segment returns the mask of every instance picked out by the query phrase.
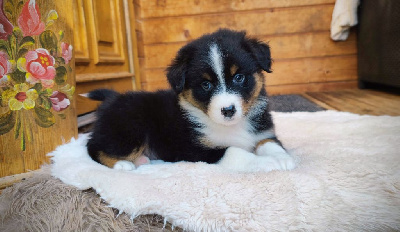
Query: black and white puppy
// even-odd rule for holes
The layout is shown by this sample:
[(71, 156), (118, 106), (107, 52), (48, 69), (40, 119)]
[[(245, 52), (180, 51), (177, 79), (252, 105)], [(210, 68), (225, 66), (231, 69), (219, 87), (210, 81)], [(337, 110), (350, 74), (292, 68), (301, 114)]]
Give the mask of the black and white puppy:
[(167, 78), (173, 90), (153, 92), (131, 92), (120, 94), (110, 90), (95, 90), (89, 94), (90, 99), (105, 100), (99, 107), (93, 132), (87, 145), (90, 156), (96, 161), (113, 168), (129, 170), (152, 159), (159, 159), (170, 162), (184, 161), (216, 163), (229, 169), (241, 171), (252, 171), (289, 170), (295, 167), (294, 159), (285, 151), (275, 134), (273, 122), (268, 107), (268, 98), (265, 89), (262, 71), (271, 72), (271, 59), (269, 46), (255, 39), (247, 37), (245, 33), (222, 29), (210, 34), (205, 35), (181, 48), (167, 71)]

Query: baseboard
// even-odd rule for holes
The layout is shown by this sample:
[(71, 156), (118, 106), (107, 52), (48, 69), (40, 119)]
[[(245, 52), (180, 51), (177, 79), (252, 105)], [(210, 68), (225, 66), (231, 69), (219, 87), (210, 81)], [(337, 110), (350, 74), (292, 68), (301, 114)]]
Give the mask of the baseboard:
[(37, 170), (35, 171), (33, 171), (25, 173), (17, 174), (0, 178), (0, 192), (6, 188), (11, 186), (16, 183), (20, 182), (26, 179), (31, 177), (35, 173), (39, 171)]

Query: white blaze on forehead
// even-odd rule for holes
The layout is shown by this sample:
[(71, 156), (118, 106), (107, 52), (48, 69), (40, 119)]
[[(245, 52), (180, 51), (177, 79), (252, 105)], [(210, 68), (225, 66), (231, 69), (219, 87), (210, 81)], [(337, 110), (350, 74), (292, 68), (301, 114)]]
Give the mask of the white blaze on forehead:
[(223, 69), (223, 65), (222, 54), (217, 45), (216, 44), (212, 44), (210, 47), (209, 58), (210, 56), (210, 64), (214, 72), (215, 72), (224, 92), (226, 91), (225, 78), (224, 80)]

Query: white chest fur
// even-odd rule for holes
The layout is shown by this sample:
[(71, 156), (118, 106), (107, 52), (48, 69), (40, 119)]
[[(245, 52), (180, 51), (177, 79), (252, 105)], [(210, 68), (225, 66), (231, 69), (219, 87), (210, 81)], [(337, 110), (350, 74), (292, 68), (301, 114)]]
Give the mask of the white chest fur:
[(255, 134), (251, 125), (248, 121), (246, 117), (243, 117), (241, 121), (236, 124), (232, 125), (223, 125), (215, 122), (208, 117), (204, 112), (185, 101), (181, 99), (180, 104), (187, 112), (187, 117), (192, 121), (202, 125), (203, 126), (196, 129), (201, 135), (200, 141), (205, 145), (211, 148), (224, 147), (238, 147), (253, 153), (256, 144), (259, 141), (266, 138), (271, 138), (275, 136), (273, 129), (265, 131), (262, 133)]
[(273, 132), (269, 131), (265, 132), (261, 134), (254, 134), (251, 127), (244, 117), (242, 121), (234, 125), (227, 126), (223, 125), (217, 124), (209, 120), (207, 122), (203, 122), (204, 127), (197, 129), (203, 135), (202, 139), (205, 143), (210, 145), (212, 147), (238, 147), (253, 153), (254, 148), (258, 141), (269, 137), (273, 137)]

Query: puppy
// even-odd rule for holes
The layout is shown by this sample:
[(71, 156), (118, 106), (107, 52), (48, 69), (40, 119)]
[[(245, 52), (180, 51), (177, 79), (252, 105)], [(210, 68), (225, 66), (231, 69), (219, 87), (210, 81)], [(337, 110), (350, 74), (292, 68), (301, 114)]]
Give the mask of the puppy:
[(130, 92), (122, 94), (109, 90), (95, 90), (88, 95), (91, 99), (104, 101), (99, 107), (93, 132), (87, 145), (88, 151), (92, 159), (109, 167), (125, 170), (133, 170), (138, 165), (149, 162), (149, 159), (158, 159), (170, 162), (183, 161), (217, 163), (225, 168), (240, 171), (255, 171), (288, 170), (295, 168), (295, 161), (285, 150), (275, 134), (272, 118), (268, 109), (268, 99), (264, 84), (262, 71), (271, 72), (271, 59), (269, 46), (262, 42), (246, 36), (245, 32), (237, 32), (225, 29), (221, 29), (211, 34), (207, 34), (181, 48), (167, 70), (167, 78), (172, 88), (171, 90), (153, 92)]

